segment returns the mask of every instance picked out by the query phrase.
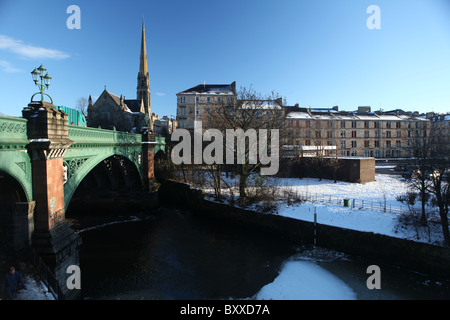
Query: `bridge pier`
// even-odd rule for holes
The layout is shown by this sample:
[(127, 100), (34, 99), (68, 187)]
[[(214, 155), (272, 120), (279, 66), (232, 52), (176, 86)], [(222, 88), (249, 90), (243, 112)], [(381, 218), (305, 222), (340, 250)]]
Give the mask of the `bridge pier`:
[(32, 166), (34, 200), (36, 204), (34, 215), (34, 231), (32, 237), (32, 246), (53, 273), (59, 285), (60, 292), (65, 299), (77, 299), (80, 294), (79, 290), (69, 290), (66, 284), (67, 278), (71, 275), (66, 273), (67, 268), (71, 265), (79, 266), (79, 254), (78, 249), (81, 244), (81, 240), (65, 220), (64, 186), (63, 177), (63, 157), (68, 148), (73, 144), (68, 135), (68, 116), (51, 104), (44, 102), (32, 102), (22, 111), (23, 117), (28, 120), (27, 125), (28, 137), (30, 141), (28, 148)]
[(146, 133), (142, 135), (142, 137), (143, 171), (143, 182), (144, 190), (150, 192), (154, 192), (158, 190), (159, 186), (155, 178), (154, 167), (154, 151), (157, 144), (156, 139), (156, 135), (154, 134)]

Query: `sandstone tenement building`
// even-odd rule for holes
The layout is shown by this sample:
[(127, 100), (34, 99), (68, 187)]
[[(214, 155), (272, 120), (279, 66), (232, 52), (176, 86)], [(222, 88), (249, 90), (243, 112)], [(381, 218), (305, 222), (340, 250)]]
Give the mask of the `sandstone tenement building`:
[(215, 106), (226, 105), (232, 105), (236, 98), (236, 82), (229, 84), (221, 84), (217, 85), (211, 84), (202, 84), (181, 92), (177, 94), (177, 119), (179, 127), (190, 130), (194, 130), (194, 122), (198, 120), (202, 121), (207, 119), (209, 109)]
[(283, 144), (287, 146), (336, 146), (337, 156), (369, 157), (382, 158), (393, 158), (412, 157), (411, 142), (415, 137), (430, 134), (430, 121), (416, 113), (397, 110), (386, 112), (380, 111), (372, 112), (370, 107), (360, 107), (354, 112), (339, 111), (337, 107), (329, 108), (301, 108), (297, 106), (286, 108), (286, 133)]

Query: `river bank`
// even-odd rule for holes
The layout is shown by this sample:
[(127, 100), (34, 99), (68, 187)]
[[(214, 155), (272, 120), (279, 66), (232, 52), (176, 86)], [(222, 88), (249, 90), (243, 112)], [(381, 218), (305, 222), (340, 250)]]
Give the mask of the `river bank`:
[[(206, 199), (201, 190), (196, 190), (185, 184), (172, 181), (163, 181), (160, 191), (161, 200), (171, 196), (171, 201), (192, 209), (198, 214), (246, 225), (252, 228), (260, 229), (296, 241), (313, 244), (315, 240), (317, 245), (330, 249), (377, 259), (381, 262), (408, 268), (414, 271), (427, 273), (450, 279), (450, 249), (448, 248), (385, 235), (322, 224), (314, 226), (314, 222), (291, 218), (274, 214), (266, 214), (220, 203)], [(176, 199), (170, 195), (177, 194)]]

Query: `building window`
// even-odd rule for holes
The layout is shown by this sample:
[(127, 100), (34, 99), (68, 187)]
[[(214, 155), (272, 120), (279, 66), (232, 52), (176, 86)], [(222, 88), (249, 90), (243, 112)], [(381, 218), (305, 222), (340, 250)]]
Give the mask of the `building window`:
[(311, 131), (310, 130), (306, 130), (306, 137), (309, 137), (307, 138), (311, 137)]
[(186, 97), (182, 96), (181, 98), (180, 96), (180, 103), (185, 103), (186, 101)]
[(369, 152), (370, 151), (366, 150), (364, 152), (364, 157), (369, 157)]
[(180, 116), (182, 117), (186, 116), (186, 108), (180, 108)]
[(357, 131), (352, 131), (352, 138), (356, 138), (357, 136)]
[(351, 154), (352, 156), (356, 157), (357, 155), (357, 151), (355, 150), (353, 150)]
[(367, 128), (365, 129), (370, 128), (369, 123), (370, 122), (366, 121), (364, 123), (364, 128)]
[(399, 140), (396, 141), (396, 146), (397, 148), (401, 148), (401, 141)]
[(341, 131), (340, 136), (341, 134), (341, 137), (345, 138), (346, 135), (346, 131)]
[(396, 128), (400, 129), (401, 127), (401, 122), (399, 121), (397, 122), (396, 123)]
[(391, 148), (391, 141), (386, 141), (386, 148)]
[(310, 140), (305, 140), (305, 144), (306, 146), (310, 146)]
[(217, 100), (218, 103), (221, 103), (222, 102), (222, 98), (220, 97), (218, 97)]
[(364, 141), (364, 146), (365, 148), (369, 148), (370, 146), (370, 142), (371, 141), (368, 140)]
[(196, 103), (199, 104), (199, 97), (197, 95), (196, 99)]
[(180, 128), (185, 128), (186, 124), (184, 119), (182, 120), (180, 120), (179, 125), (180, 123)]
[(198, 108), (196, 108), (196, 114), (197, 116), (200, 115), (200, 109)]
[(327, 131), (327, 138), (332, 138), (332, 131)]
[(315, 134), (316, 138), (321, 138), (321, 131), (316, 131)]
[(377, 148), (381, 147), (380, 146), (380, 141), (374, 141), (374, 146)]
[(345, 149), (346, 147), (346, 141), (341, 141), (341, 149)]
[(356, 121), (352, 121), (351, 126), (352, 124), (352, 128), (357, 128), (357, 122)]
[(346, 126), (345, 121), (341, 121), (341, 128), (345, 128)]
[(396, 133), (396, 137), (399, 138), (401, 138), (401, 132), (399, 129)]
[(365, 131), (364, 133), (364, 137), (367, 138), (369, 138), (369, 131)]
[(211, 97), (208, 96), (207, 99), (207, 104), (210, 104), (211, 102)]
[(352, 144), (352, 148), (356, 148), (357, 146), (357, 141), (352, 141), (351, 144)]
[(386, 138), (391, 138), (391, 131), (386, 131)]
[(374, 153), (374, 157), (379, 158), (380, 156), (380, 151), (379, 150), (375, 150)]
[(375, 123), (374, 121), (374, 128), (380, 128), (380, 122), (376, 121)]
[(391, 126), (391, 122), (387, 121), (389, 122), (386, 122), (386, 128), (389, 128), (390, 130)]

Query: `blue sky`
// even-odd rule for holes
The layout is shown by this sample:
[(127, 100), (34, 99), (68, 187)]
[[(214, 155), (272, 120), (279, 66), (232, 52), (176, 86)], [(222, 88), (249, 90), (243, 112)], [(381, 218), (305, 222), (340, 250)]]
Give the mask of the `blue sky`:
[[(130, 0), (126, 1), (0, 0), (0, 113), (20, 117), (22, 108), (28, 104), (33, 93), (37, 91), (29, 73), (43, 62), (53, 79), (49, 92), (56, 105), (75, 106), (76, 100), (83, 96), (99, 97), (106, 84), (108, 91), (132, 99), (136, 98), (136, 86), (139, 60), (142, 17), (145, 17), (148, 57), (152, 97), (152, 112), (170, 116), (176, 113), (176, 93), (202, 83), (230, 83), (236, 80), (238, 88), (251, 86), (260, 93), (279, 92), (292, 105), (299, 102), (300, 106), (323, 107), (339, 106), (341, 110), (353, 110), (360, 106), (371, 106), (373, 110), (402, 108), (406, 110), (450, 112), (450, 0), (238, 0), (148, 1)], [(69, 30), (65, 24), (70, 15), (66, 12), (69, 5), (78, 5), (81, 10), (81, 30)], [(377, 5), (381, 10), (381, 30), (368, 30), (366, 20), (371, 16), (366, 11), (370, 5)]]

